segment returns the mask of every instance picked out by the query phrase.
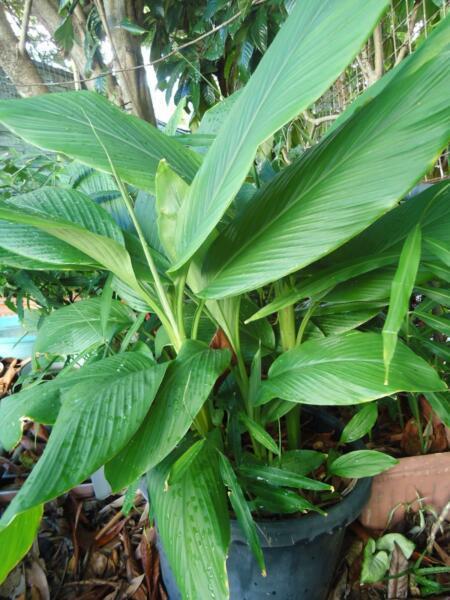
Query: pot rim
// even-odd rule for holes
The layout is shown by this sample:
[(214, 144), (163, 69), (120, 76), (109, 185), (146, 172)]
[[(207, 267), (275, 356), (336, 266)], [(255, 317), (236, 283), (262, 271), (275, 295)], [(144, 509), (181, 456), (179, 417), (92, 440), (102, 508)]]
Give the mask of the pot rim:
[[(311, 513), (297, 517), (274, 520), (255, 520), (261, 547), (266, 548), (289, 546), (299, 543), (307, 543), (324, 534), (331, 534), (338, 529), (344, 528), (354, 521), (361, 513), (370, 496), (372, 477), (358, 479), (354, 489), (340, 501), (329, 508), (326, 516), (315, 513)], [(235, 519), (231, 519), (231, 542), (247, 544), (247, 540), (238, 523)]]

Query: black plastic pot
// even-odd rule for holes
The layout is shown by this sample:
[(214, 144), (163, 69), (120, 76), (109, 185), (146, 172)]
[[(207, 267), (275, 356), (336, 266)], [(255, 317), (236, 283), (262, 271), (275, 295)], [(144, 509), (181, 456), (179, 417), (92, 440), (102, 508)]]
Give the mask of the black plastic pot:
[[(324, 600), (326, 596), (339, 560), (346, 527), (358, 517), (370, 496), (371, 478), (359, 479), (352, 491), (339, 503), (329, 508), (326, 517), (316, 514), (274, 521), (258, 521), (259, 535), (265, 558), (267, 573), (266, 578), (262, 576), (237, 522), (231, 521), (231, 540), (227, 565), (231, 600), (266, 600), (271, 597), (286, 600)], [(181, 596), (167, 561), (163, 548), (158, 539), (158, 547), (160, 554), (162, 576), (170, 600), (181, 600)], [(340, 423), (332, 416), (322, 414), (314, 417), (320, 430), (332, 427), (338, 432), (341, 428)], [(362, 448), (362, 443), (352, 444), (353, 449)]]

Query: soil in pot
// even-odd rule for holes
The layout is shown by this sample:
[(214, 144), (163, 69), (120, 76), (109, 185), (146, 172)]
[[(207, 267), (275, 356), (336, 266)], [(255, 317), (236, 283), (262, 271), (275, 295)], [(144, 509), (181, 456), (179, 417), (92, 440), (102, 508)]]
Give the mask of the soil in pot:
[[(370, 495), (371, 478), (359, 479), (352, 490), (338, 503), (326, 508), (328, 515), (310, 514), (292, 518), (276, 519), (269, 521), (257, 521), (261, 545), (264, 553), (268, 576), (263, 577), (237, 522), (232, 521), (231, 540), (227, 564), (231, 600), (261, 600), (274, 597), (286, 600), (325, 600), (339, 560), (346, 527), (358, 517)], [(163, 548), (158, 540), (163, 580), (170, 600), (181, 600), (181, 596), (167, 561)], [(339, 422), (329, 414), (314, 415), (314, 427), (318, 430), (339, 432), (341, 428)], [(352, 449), (360, 449), (364, 446), (360, 443), (351, 444)]]

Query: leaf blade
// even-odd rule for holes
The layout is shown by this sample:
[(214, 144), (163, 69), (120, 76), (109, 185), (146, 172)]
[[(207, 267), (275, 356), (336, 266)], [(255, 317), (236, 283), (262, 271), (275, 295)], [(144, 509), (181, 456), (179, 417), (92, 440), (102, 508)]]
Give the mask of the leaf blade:
[(19, 515), (14, 519), (6, 529), (0, 530), (0, 584), (2, 584), (9, 573), (17, 564), (29, 550), (37, 534), (43, 513), (43, 505), (38, 505)]
[[(412, 61), (371, 101), (354, 114), (344, 125), (301, 156), (299, 160), (283, 170), (255, 195), (242, 212), (211, 244), (202, 270), (208, 284), (200, 293), (203, 298), (222, 298), (253, 290), (304, 267), (334, 251), (395, 206), (421, 176), (446, 144), (450, 135), (450, 118), (445, 117), (450, 110), (445, 100), (446, 77), (443, 70), (450, 54), (448, 39), (450, 19), (446, 19), (417, 51)], [(408, 169), (401, 169), (401, 161), (408, 155)], [(432, 99), (429, 95), (430, 89), (434, 90)]]
[(426, 391), (426, 387), (437, 388), (430, 391), (442, 391), (446, 389), (446, 385), (429, 365), (403, 344), (398, 344), (392, 363), (392, 377), (389, 385), (384, 385), (384, 368), (381, 335), (374, 333), (353, 332), (342, 336), (307, 341), (295, 349), (285, 353), (276, 359), (269, 370), (268, 379), (261, 384), (257, 404), (263, 404), (275, 397), (294, 402), (317, 405), (348, 405), (366, 402), (400, 391)]
[(346, 425), (343, 430), (340, 437), (340, 443), (344, 444), (353, 442), (360, 439), (370, 431), (375, 424), (378, 416), (378, 411), (376, 403), (374, 402), (368, 404), (358, 411)]
[(264, 558), (256, 528), (256, 526), (238, 480), (228, 459), (221, 452), (219, 456), (220, 470), (223, 482), (229, 490), (228, 495), (232, 506), (239, 524), (242, 529), (261, 571), (262, 575), (266, 577), (266, 570)]
[(385, 366), (385, 379), (387, 384), (389, 377), (389, 369), (395, 350), (398, 337), (398, 333), (409, 308), (409, 303), (418, 271), (421, 253), (422, 236), (420, 227), (418, 224), (409, 234), (404, 243), (395, 275), (392, 282), (391, 292), (387, 317), (382, 331), (383, 341), (383, 358)]
[(0, 522), (0, 530), (6, 526), (15, 516), (68, 490), (88, 477), (114, 455), (121, 450), (138, 428), (155, 396), (166, 369), (166, 365), (157, 365), (149, 359), (138, 353), (123, 353), (95, 363), (96, 374), (68, 389), (44, 453), (17, 495), (9, 505)]
[(109, 313), (104, 324), (102, 322), (102, 298), (90, 298), (60, 308), (47, 317), (38, 332), (34, 347), (35, 352), (43, 353), (47, 352), (57, 354), (73, 354), (80, 353), (92, 346), (109, 340), (117, 333), (132, 324), (132, 314), (126, 306), (116, 300), (111, 301)]
[(159, 161), (165, 157), (178, 174), (190, 182), (194, 176), (200, 161), (199, 157), (156, 129), (148, 123), (133, 116), (126, 114), (95, 92), (80, 91), (74, 92), (55, 93), (26, 99), (0, 101), (0, 120), (15, 133), (27, 141), (39, 147), (63, 153), (83, 163), (111, 174), (110, 164), (92, 130), (91, 123), (95, 126), (107, 146), (120, 177), (125, 181), (150, 192), (154, 191), (154, 178)]
[(350, 478), (362, 478), (376, 475), (395, 466), (398, 462), (398, 460), (384, 453), (373, 450), (357, 450), (345, 454), (335, 459), (328, 468), (329, 473), (336, 476)]
[(347, 0), (336, 3), (327, 1), (318, 6), (316, 2), (310, 1), (300, 3), (295, 6), (280, 32), (265, 54), (249, 82), (237, 99), (211, 147), (195, 179), (181, 211), (177, 226), (177, 248), (178, 262), (172, 269), (177, 270), (190, 258), (212, 231), (238, 190), (252, 163), (257, 147), (275, 131), (314, 101), (334, 80), (354, 56), (374, 26), (386, 5), (384, 1), (374, 1), (366, 2), (362, 11), (360, 3)]
[(228, 511), (225, 489), (221, 481), (220, 476), (217, 450), (212, 441), (208, 441), (203, 447), (180, 480), (164, 492), (164, 485), (173, 460), (177, 458), (177, 453), (166, 458), (161, 464), (150, 471), (147, 477), (148, 488), (158, 527), (159, 534), (170, 565), (183, 598), (215, 598), (219, 600), (229, 599), (226, 566), (226, 557), (230, 535)]
[[(212, 351), (203, 344), (190, 340), (182, 348), (177, 358), (170, 367), (155, 401), (139, 429), (129, 442), (126, 448), (105, 466), (106, 477), (114, 490), (120, 490), (143, 473), (154, 467), (169, 454), (184, 436), (201, 407), (206, 400), (217, 378), (226, 367), (229, 361), (229, 351)], [(167, 419), (167, 414), (171, 414), (171, 419)]]

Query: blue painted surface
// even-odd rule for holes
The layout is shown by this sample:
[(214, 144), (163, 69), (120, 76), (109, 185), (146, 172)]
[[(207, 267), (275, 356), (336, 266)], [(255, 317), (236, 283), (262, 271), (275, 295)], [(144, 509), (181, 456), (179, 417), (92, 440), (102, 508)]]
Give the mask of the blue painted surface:
[(23, 359), (32, 356), (32, 349), (35, 339), (35, 335), (28, 333), (22, 326), (17, 316), (13, 316), (0, 317), (0, 357), (7, 358), (18, 358)]

